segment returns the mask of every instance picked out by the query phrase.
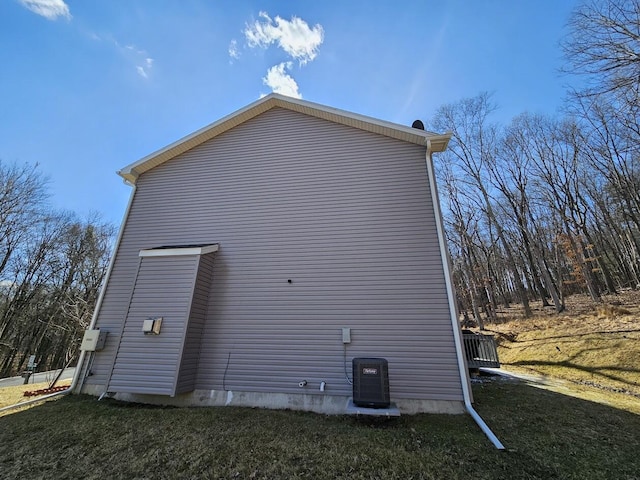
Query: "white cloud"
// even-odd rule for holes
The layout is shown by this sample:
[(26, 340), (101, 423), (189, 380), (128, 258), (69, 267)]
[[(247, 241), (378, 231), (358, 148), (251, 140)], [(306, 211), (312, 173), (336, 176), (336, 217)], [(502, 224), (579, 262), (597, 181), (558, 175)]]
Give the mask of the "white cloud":
[(148, 57), (144, 59), (144, 63), (141, 65), (137, 65), (136, 68), (138, 74), (144, 78), (148, 78), (149, 73), (153, 65), (153, 61), (155, 61), (151, 58)]
[(290, 21), (277, 16), (272, 20), (266, 12), (260, 12), (259, 17), (263, 20), (257, 20), (251, 24), (247, 24), (243, 33), (250, 48), (258, 47), (266, 48), (273, 43), (277, 43), (284, 51), (302, 65), (314, 59), (317, 55), (318, 49), (324, 39), (324, 32), (322, 26), (317, 24), (312, 28), (303, 20), (293, 15)]
[[(251, 23), (246, 23), (243, 32), (247, 47), (252, 48), (267, 48), (273, 44), (279, 47), (292, 60), (296, 60), (299, 67), (314, 60), (318, 54), (318, 50), (324, 39), (324, 31), (322, 26), (317, 24), (312, 27), (305, 21), (295, 16), (288, 20), (276, 16), (274, 20), (265, 12), (259, 12), (259, 19)], [(284, 61), (268, 69), (266, 76), (262, 79), (264, 84), (271, 88), (273, 92), (296, 98), (302, 98), (297, 83), (291, 74), (293, 67), (293, 61)], [(232, 39), (228, 50), (230, 58), (235, 59), (239, 58), (240, 54), (236, 40)]]
[(72, 19), (68, 5), (62, 0), (18, 0), (22, 5), (33, 12), (46, 18), (49, 20), (55, 20), (59, 17), (63, 17), (68, 19)]
[(145, 79), (149, 78), (154, 63), (154, 59), (150, 57), (147, 51), (138, 47), (134, 44), (124, 44), (120, 42), (111, 35), (106, 35), (104, 38), (98, 37), (97, 38), (113, 45), (121, 55), (129, 64), (134, 66), (138, 75)]
[(290, 75), (286, 73), (285, 69), (291, 69), (293, 63), (289, 62), (284, 62), (270, 68), (267, 72), (267, 74), (263, 79), (263, 83), (271, 88), (273, 92), (296, 98), (302, 98), (295, 80)]
[(237, 41), (234, 39), (232, 39), (229, 45), (228, 50), (229, 56), (233, 59), (237, 59), (240, 57), (240, 53), (238, 49)]

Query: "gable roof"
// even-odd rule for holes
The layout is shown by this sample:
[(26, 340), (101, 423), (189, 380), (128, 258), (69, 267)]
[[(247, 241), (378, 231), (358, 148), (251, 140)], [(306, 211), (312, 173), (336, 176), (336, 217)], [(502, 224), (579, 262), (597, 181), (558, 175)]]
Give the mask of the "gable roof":
[(437, 134), (353, 113), (307, 101), (284, 96), (276, 93), (272, 93), (227, 116), (125, 167), (117, 172), (125, 181), (135, 184), (139, 175), (259, 115), (273, 108), (279, 107), (374, 133), (420, 145), (426, 146), (429, 139), (431, 143), (432, 152), (440, 152), (445, 150), (452, 134)]

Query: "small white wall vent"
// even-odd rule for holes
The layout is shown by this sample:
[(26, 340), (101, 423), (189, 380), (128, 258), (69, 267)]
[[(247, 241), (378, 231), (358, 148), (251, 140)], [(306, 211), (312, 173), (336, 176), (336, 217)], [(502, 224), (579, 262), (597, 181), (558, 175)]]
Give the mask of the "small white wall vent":
[(151, 317), (144, 320), (143, 323), (142, 330), (144, 334), (149, 334), (158, 335), (160, 334), (161, 326), (163, 318), (161, 317)]

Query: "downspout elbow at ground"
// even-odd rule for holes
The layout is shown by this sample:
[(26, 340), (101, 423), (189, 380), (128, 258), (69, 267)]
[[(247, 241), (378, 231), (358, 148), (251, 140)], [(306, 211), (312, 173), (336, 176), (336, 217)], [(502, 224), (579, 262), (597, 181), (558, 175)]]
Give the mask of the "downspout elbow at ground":
[(464, 358), (464, 350), (458, 319), (450, 265), (444, 228), (435, 178), (432, 157), (433, 150), (431, 140), (427, 138), (426, 161), (428, 178), (435, 218), (442, 263), (449, 302), (449, 310), (452, 326), (458, 366), (464, 402), (465, 408), (482, 431), (497, 449), (505, 450), (504, 446), (472, 406), (470, 385), (467, 373), (467, 367)]

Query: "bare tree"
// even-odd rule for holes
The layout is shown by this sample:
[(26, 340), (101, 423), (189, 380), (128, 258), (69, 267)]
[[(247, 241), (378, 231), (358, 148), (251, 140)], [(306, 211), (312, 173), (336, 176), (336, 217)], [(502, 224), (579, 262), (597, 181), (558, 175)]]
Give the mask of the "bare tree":
[(581, 95), (613, 94), (620, 102), (637, 109), (637, 101), (640, 90), (640, 0), (595, 0), (581, 6), (574, 11), (569, 21), (570, 34), (562, 44), (567, 61), (564, 71), (581, 75), (587, 78), (587, 89), (580, 91)]
[(5, 164), (0, 159), (0, 276), (1, 276), (12, 256), (21, 243), (25, 240), (30, 228), (40, 217), (44, 203), (47, 197), (46, 186), (48, 181), (37, 171), (37, 166), (27, 165), (19, 166), (15, 164)]
[[(494, 163), (490, 164), (491, 178), (496, 187), (504, 197), (508, 215), (515, 221), (516, 227), (522, 239), (523, 252), (533, 273), (533, 282), (541, 297), (543, 305), (547, 304), (545, 297), (547, 293), (552, 297), (557, 314), (564, 310), (564, 303), (560, 292), (557, 287), (557, 281), (553, 279), (545, 257), (546, 250), (540, 234), (540, 230), (532, 210), (532, 191), (531, 182), (535, 164), (538, 158), (535, 152), (535, 137), (530, 131), (531, 115), (523, 114), (513, 120), (505, 132), (501, 140), (500, 152)], [(542, 276), (542, 282), (538, 278), (538, 274)]]
[(46, 180), (39, 173), (36, 167), (0, 164), (0, 377), (22, 369), (30, 354), (35, 354), (37, 362), (44, 368), (55, 368), (65, 364), (76, 355), (79, 341), (93, 310), (109, 258), (114, 232), (114, 228), (94, 215), (83, 221), (77, 219), (73, 213), (53, 211), (47, 203)]
[(507, 258), (516, 292), (523, 307), (525, 316), (532, 315), (528, 297), (516, 257), (502, 227), (495, 214), (487, 167), (487, 163), (492, 161), (497, 145), (498, 128), (489, 122), (489, 116), (495, 108), (488, 93), (482, 93), (475, 97), (464, 99), (457, 103), (440, 107), (432, 121), (434, 128), (441, 131), (452, 131), (453, 135), (448, 151), (440, 156), (440, 161), (447, 161), (455, 164), (455, 173), (468, 188), (476, 191), (479, 199), (478, 208), (482, 210), (491, 224)]
[(481, 313), (481, 306), (485, 303), (481, 282), (478, 276), (478, 266), (473, 253), (474, 245), (472, 238), (476, 235), (477, 217), (474, 212), (463, 202), (464, 196), (460, 193), (459, 184), (449, 165), (443, 164), (438, 171), (438, 176), (443, 190), (446, 210), (445, 225), (450, 249), (453, 253), (455, 271), (453, 276), (458, 279), (457, 291), (461, 293), (463, 298), (468, 300), (468, 305), (463, 302), (463, 310), (471, 309), (474, 320), (480, 329), (484, 329), (484, 323)]

